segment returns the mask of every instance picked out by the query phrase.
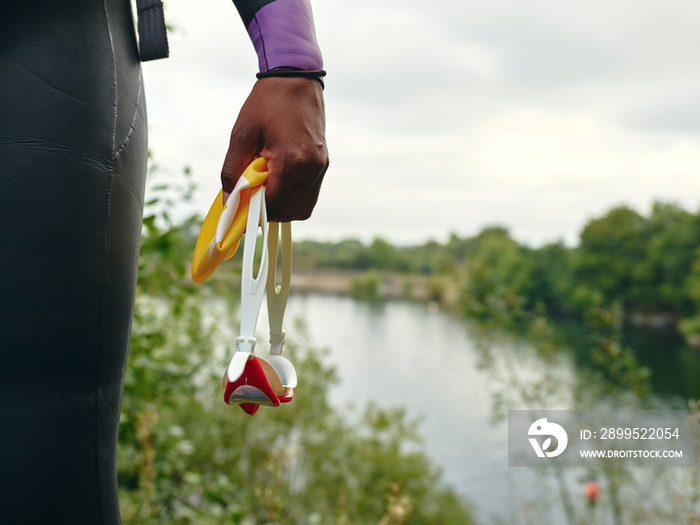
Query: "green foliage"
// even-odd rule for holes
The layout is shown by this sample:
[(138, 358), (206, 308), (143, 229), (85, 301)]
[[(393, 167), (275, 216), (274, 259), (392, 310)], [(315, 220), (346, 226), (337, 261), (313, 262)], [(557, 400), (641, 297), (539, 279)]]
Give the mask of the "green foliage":
[[(503, 357), (504, 349), (510, 349), (509, 353), (517, 353), (520, 340), (534, 350), (537, 356), (547, 365), (569, 350), (566, 337), (550, 314), (563, 304), (575, 305), (585, 328), (578, 337), (583, 339), (588, 362), (593, 362), (595, 368), (580, 376), (583, 383), (593, 382), (605, 387), (608, 396), (620, 393), (632, 392), (643, 400), (648, 393), (649, 371), (640, 365), (633, 352), (622, 344), (622, 325), (624, 313), (619, 303), (607, 301), (602, 291), (584, 286), (573, 287), (571, 283), (571, 255), (562, 244), (551, 244), (535, 250), (520, 246), (503, 228), (488, 228), (478, 235), (466, 267), (467, 281), (462, 296), (464, 311), (469, 319), (477, 321), (482, 341), (482, 365), (491, 369), (499, 356), (510, 366), (519, 359), (515, 356)], [(551, 403), (553, 393), (561, 386), (557, 377), (553, 383), (546, 376), (525, 385), (511, 377), (506, 378), (497, 402), (497, 406), (538, 406), (547, 399)], [(577, 392), (588, 388), (583, 385), (572, 386), (572, 391)]]
[(591, 221), (582, 231), (575, 275), (579, 281), (602, 292), (607, 301), (620, 301), (625, 311), (642, 312), (674, 312), (678, 314), (689, 314), (695, 309), (685, 286), (700, 238), (699, 218), (675, 205), (656, 202), (649, 217), (645, 217), (626, 207), (615, 208), (599, 219)]
[(608, 212), (605, 216), (590, 221), (582, 230), (576, 277), (584, 284), (601, 291), (607, 300), (621, 300), (629, 302), (635, 293), (631, 289), (635, 280), (635, 270), (637, 262), (643, 259), (648, 235), (644, 218), (634, 210), (626, 207), (618, 207)]
[(380, 287), (382, 283), (382, 276), (377, 270), (370, 270), (355, 278), (351, 281), (351, 294), (353, 298), (371, 301), (378, 301), (380, 298)]
[(433, 240), (418, 246), (396, 247), (379, 238), (366, 245), (356, 240), (344, 241), (336, 244), (305, 241), (295, 246), (299, 267), (352, 269), (421, 274), (435, 276), (464, 275), (447, 281), (466, 282), (461, 303), (471, 317), (482, 318), (489, 313), (477, 311), (484, 304), (521, 302), (524, 310), (585, 318), (586, 296), (598, 292), (606, 304), (618, 303), (625, 314), (664, 314), (667, 319), (691, 318), (700, 312), (700, 214), (691, 213), (674, 204), (656, 202), (647, 217), (626, 206), (613, 208), (602, 216), (589, 221), (582, 230), (578, 247), (568, 248), (560, 242), (533, 248), (518, 243), (501, 227), (487, 227), (474, 237), (461, 238), (453, 233), (444, 245)]
[(295, 267), (307, 269), (326, 268), (336, 268), (345, 269), (349, 268), (358, 269), (367, 269), (365, 250), (366, 250), (361, 241), (357, 240), (346, 240), (338, 243), (322, 242), (306, 240), (295, 242), (294, 247)]
[(344, 269), (371, 270), (428, 274), (445, 272), (453, 269), (459, 260), (456, 256), (464, 251), (457, 246), (458, 238), (454, 236), (446, 248), (433, 240), (421, 246), (397, 247), (380, 238), (375, 238), (368, 246), (357, 240), (346, 240), (336, 243), (306, 240), (295, 243), (295, 267), (302, 269)]
[(650, 392), (649, 380), (650, 372), (647, 368), (640, 365), (633, 351), (622, 344), (622, 329), (623, 313), (619, 304), (606, 305), (602, 302), (600, 294), (592, 294), (588, 297), (590, 302), (584, 307), (585, 316), (584, 321), (587, 328), (592, 360), (598, 371), (603, 377), (608, 395), (631, 392), (641, 401), (646, 401)]
[[(680, 326), (684, 333), (695, 336), (700, 324), (693, 320), (700, 316), (700, 215), (690, 213), (673, 204), (655, 203), (648, 218), (625, 206), (612, 209), (602, 217), (591, 220), (582, 231), (580, 246), (570, 249), (559, 243), (546, 245), (535, 249), (518, 244), (502, 229), (485, 229), (469, 243), (468, 258), (463, 265), (467, 283), (462, 295), (463, 308), (469, 317), (482, 320), (504, 310), (504, 306), (509, 306), (506, 320), (511, 323), (519, 321), (513, 312), (573, 316), (586, 323), (590, 321), (592, 303), (609, 310), (619, 309), (621, 321), (633, 314), (655, 315), (671, 322), (687, 317)], [(504, 318), (494, 318), (495, 324), (502, 325)]]
[[(523, 298), (519, 292), (528, 275), (528, 264), (518, 243), (511, 238), (507, 230), (500, 228), (490, 228), (482, 231), (478, 236), (476, 249), (469, 261), (467, 280), (463, 294), (463, 305), (468, 316), (483, 321), (490, 320), (499, 325), (519, 321), (511, 313), (521, 311)], [(505, 312), (509, 312), (507, 318), (500, 316)]]
[(160, 213), (147, 215), (144, 224), (135, 314), (120, 425), (118, 465), (121, 509), (124, 524), (205, 524), (242, 523), (321, 524), (472, 523), (471, 512), (465, 502), (442, 484), (440, 474), (421, 450), (415, 423), (407, 420), (405, 412), (370, 405), (351, 422), (329, 404), (328, 394), (336, 373), (323, 362), (323, 354), (303, 339), (303, 325), (289, 331), (293, 340), (285, 350), (294, 362), (301, 379), (294, 401), (277, 409), (261, 408), (253, 418), (223, 402), (220, 376), (230, 355), (235, 327), (229, 329), (231, 314), (230, 287), (194, 285), (188, 277), (192, 245), (191, 221), (176, 226)]
[(574, 285), (572, 253), (559, 241), (527, 252), (530, 263), (529, 272), (523, 288), (523, 293), (528, 299), (529, 308), (539, 308), (554, 314), (569, 313), (576, 308), (572, 298)]
[(507, 325), (514, 329), (527, 320), (531, 313), (557, 313), (571, 310), (572, 301), (570, 252), (560, 243), (547, 245), (535, 250), (519, 245), (504, 228), (489, 228), (484, 230), (473, 240), (469, 258), (465, 263), (466, 283), (462, 295), (463, 308), (468, 317), (484, 322), (489, 321), (499, 327)]

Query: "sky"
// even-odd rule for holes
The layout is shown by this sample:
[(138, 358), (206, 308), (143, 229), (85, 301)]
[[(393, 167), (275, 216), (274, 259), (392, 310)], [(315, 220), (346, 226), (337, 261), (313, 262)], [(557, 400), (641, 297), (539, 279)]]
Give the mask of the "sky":
[[(497, 0), (474, 2), (459, 0), (312, 0), (318, 38), (328, 75), (326, 81), (327, 138), (331, 162), (313, 217), (294, 224), (294, 237), (331, 241), (380, 237), (398, 244), (418, 244), (431, 239), (443, 241), (452, 233), (468, 237), (491, 225), (506, 226), (520, 242), (534, 246), (561, 240), (572, 246), (587, 221), (622, 203), (646, 214), (654, 200), (673, 201), (694, 212), (700, 210), (700, 3), (694, 0), (621, 0), (611, 1)], [(173, 215), (205, 214), (220, 187), (219, 175), (234, 121), (255, 80), (257, 58), (234, 6), (229, 0), (166, 0), (166, 21), (174, 28), (169, 37), (171, 58), (143, 64), (149, 114), (150, 150), (163, 175), (174, 177), (189, 165), (199, 188), (191, 206), (176, 205)]]

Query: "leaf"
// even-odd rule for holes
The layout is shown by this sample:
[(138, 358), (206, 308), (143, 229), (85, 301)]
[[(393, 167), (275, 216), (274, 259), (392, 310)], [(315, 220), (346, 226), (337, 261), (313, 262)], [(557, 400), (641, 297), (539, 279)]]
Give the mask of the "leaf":
[(542, 446), (542, 450), (545, 451), (550, 448), (551, 442), (551, 438), (547, 438), (543, 444)]

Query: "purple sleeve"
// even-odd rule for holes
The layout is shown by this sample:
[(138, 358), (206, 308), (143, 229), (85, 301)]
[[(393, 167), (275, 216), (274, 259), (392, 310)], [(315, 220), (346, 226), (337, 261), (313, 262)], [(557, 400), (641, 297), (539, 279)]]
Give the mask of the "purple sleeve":
[(310, 0), (234, 0), (258, 55), (260, 73), (280, 67), (292, 67), (307, 70), (323, 69), (323, 59), (317, 42)]

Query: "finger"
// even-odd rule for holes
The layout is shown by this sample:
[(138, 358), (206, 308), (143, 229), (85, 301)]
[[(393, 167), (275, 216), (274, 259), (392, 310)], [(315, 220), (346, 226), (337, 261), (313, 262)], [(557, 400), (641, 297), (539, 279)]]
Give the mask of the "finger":
[(326, 150), (326, 157), (325, 164), (320, 174), (317, 178), (313, 186), (309, 192), (301, 207), (296, 212), (294, 220), (307, 220), (311, 215), (318, 200), (323, 180), (330, 164), (327, 152)]
[[(304, 181), (309, 177), (309, 167), (301, 163), (294, 163), (286, 150), (285, 151), (269, 152), (268, 169), (268, 176), (266, 184), (266, 200), (268, 215), (272, 220), (281, 220), (285, 217), (281, 214), (283, 209), (288, 206), (290, 199), (296, 199), (299, 193), (298, 184), (312, 184)], [(268, 147), (262, 151), (263, 156), (268, 153)]]
[(329, 161), (326, 154), (326, 161), (322, 170), (310, 188), (307, 187), (306, 195), (297, 201), (296, 202), (300, 205), (288, 208), (283, 208), (282, 214), (292, 218), (288, 220), (307, 220), (311, 215), (318, 200), (323, 180), (329, 166)]
[[(317, 202), (321, 186), (327, 168), (327, 164), (313, 179), (309, 176), (297, 181), (293, 188), (287, 191), (283, 190), (280, 196), (278, 207), (272, 209), (277, 222), (288, 222), (294, 220), (305, 220), (309, 218)], [(273, 200), (277, 197), (273, 192)]]
[(244, 131), (244, 125), (240, 123), (240, 116), (232, 131), (229, 146), (225, 158), (221, 173), (221, 181), (223, 193), (223, 203), (225, 204), (231, 192), (244, 170), (257, 155), (258, 151), (259, 138), (257, 134), (253, 133), (248, 133)]
[[(289, 210), (290, 216), (290, 220), (297, 220), (301, 221), (306, 220), (311, 216), (319, 197), (324, 174), (322, 174), (317, 180), (302, 202), (302, 205), (293, 211)], [(287, 214), (287, 210), (283, 210), (283, 214)]]

